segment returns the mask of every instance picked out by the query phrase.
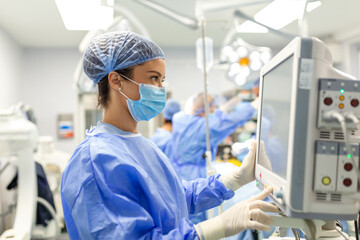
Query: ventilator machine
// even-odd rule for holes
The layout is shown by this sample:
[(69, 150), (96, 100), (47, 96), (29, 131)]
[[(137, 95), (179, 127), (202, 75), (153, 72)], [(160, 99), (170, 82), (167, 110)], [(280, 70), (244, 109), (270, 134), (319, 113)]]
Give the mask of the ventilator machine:
[[(359, 124), (360, 114), (360, 81), (351, 76), (336, 69), (332, 64), (332, 56), (325, 44), (316, 38), (302, 38), (298, 37), (293, 40), (268, 63), (261, 70), (260, 90), (261, 106), (258, 116), (257, 137), (258, 145), (255, 172), (258, 187), (262, 189), (270, 186), (275, 187), (270, 199), (280, 208), (284, 217), (274, 217), (274, 225), (301, 229), (309, 239), (342, 239), (349, 237), (335, 226), (335, 220), (356, 220), (360, 207), (359, 174), (359, 154), (360, 132)], [(262, 123), (270, 119), (271, 124), (269, 132), (263, 129)], [(263, 142), (265, 151), (261, 151), (261, 142)], [(273, 116), (268, 116), (269, 111)]]

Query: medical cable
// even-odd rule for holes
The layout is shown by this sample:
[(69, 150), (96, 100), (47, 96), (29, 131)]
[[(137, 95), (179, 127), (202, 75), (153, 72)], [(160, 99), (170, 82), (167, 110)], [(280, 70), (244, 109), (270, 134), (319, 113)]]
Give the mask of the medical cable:
[(325, 113), (324, 113), (323, 117), (329, 119), (333, 119), (337, 120), (340, 124), (344, 135), (345, 144), (349, 154), (350, 154), (350, 156), (348, 155), (352, 163), (355, 167), (355, 169), (354, 169), (357, 175), (358, 180), (360, 183), (360, 171), (359, 173), (358, 165), (353, 158), (353, 153), (349, 140), (347, 133), (345, 118), (343, 115), (336, 111), (329, 111)]
[(300, 240), (300, 235), (298, 231), (296, 230), (298, 229), (292, 228), (291, 229), (295, 238), (295, 240)]
[(48, 211), (54, 220), (56, 224), (56, 234), (55, 238), (57, 238), (60, 234), (60, 224), (55, 211), (54, 209), (48, 201), (42, 198), (38, 197), (37, 198), (37, 202), (45, 207)]
[(358, 223), (357, 219), (356, 221), (355, 219), (354, 222), (355, 234), (356, 240), (359, 240)]
[(339, 230), (337, 226), (336, 225), (335, 230), (343, 237), (344, 237), (345, 240), (349, 240), (350, 238), (346, 236), (343, 232)]
[[(3, 230), (5, 227), (5, 218), (8, 214), (12, 212), (11, 206), (10, 204), (9, 209), (6, 213), (4, 210), (4, 205), (2, 195), (3, 197), (2, 190), (2, 183), (0, 180), (0, 209), (1, 211), (0, 216), (2, 219), (2, 225)], [(10, 164), (10, 161), (6, 161), (4, 165), (0, 170), (0, 178), (1, 176), (1, 175), (4, 171)]]
[(359, 130), (359, 124), (360, 122), (358, 118), (352, 113), (344, 113), (345, 118), (347, 118), (353, 121), (354, 123), (357, 127)]

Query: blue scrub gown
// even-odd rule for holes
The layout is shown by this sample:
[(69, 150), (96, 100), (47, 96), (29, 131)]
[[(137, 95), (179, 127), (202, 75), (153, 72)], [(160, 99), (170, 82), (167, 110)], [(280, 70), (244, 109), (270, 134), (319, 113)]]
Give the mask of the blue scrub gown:
[(215, 175), (208, 178), (189, 182), (184, 181), (181, 183), (168, 159), (153, 142), (139, 134), (134, 134), (123, 131), (110, 124), (99, 122), (97, 126), (90, 130), (85, 141), (78, 146), (70, 160), (62, 176), (61, 193), (65, 222), (71, 239), (191, 239), (199, 239), (194, 227), (188, 218), (189, 213), (197, 213), (215, 207), (234, 196), (234, 192), (226, 188), (219, 180), (219, 175)]
[(162, 152), (169, 158), (171, 157), (171, 143), (172, 133), (162, 128), (158, 128), (155, 133), (154, 133), (150, 139), (151, 140), (155, 143)]
[[(191, 115), (184, 112), (180, 112), (174, 115), (172, 132), (173, 136), (172, 141), (172, 152), (171, 159), (177, 172), (181, 179), (192, 180), (206, 177), (206, 163), (204, 156), (206, 149), (206, 118)], [(210, 142), (213, 159), (214, 160), (216, 155), (218, 144), (235, 131), (236, 128), (241, 126), (247, 122), (254, 114), (255, 110), (249, 103), (240, 103), (233, 112), (227, 114), (219, 110), (209, 116), (209, 120)]]

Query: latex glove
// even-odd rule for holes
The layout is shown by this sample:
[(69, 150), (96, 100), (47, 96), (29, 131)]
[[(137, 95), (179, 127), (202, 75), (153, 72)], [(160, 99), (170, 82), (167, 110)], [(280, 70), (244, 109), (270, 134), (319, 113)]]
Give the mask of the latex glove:
[(253, 139), (249, 139), (244, 142), (236, 142), (232, 144), (231, 149), (231, 154), (234, 156), (236, 156), (240, 154), (247, 153), (251, 147), (251, 142), (252, 144)]
[(260, 164), (266, 168), (272, 171), (272, 166), (270, 161), (265, 151), (264, 142), (265, 141), (261, 141), (260, 144), (260, 151), (259, 164)]
[(195, 225), (195, 228), (201, 240), (214, 240), (234, 235), (247, 229), (253, 229), (265, 231), (271, 230), (268, 225), (272, 224), (272, 217), (264, 212), (279, 212), (278, 208), (274, 205), (268, 202), (262, 201), (264, 199), (272, 192), (273, 188), (268, 188), (257, 195), (247, 200), (242, 201), (233, 206), (220, 215)]
[(233, 190), (231, 191), (235, 191), (242, 186), (250, 182), (255, 180), (255, 170), (256, 152), (256, 148), (257, 146), (256, 141), (252, 141), (248, 155), (245, 157), (240, 167), (234, 171), (227, 175), (221, 176), (220, 179), (225, 186), (227, 188)]
[(252, 107), (256, 110), (258, 110), (260, 105), (260, 100), (258, 97), (256, 98), (250, 103)]

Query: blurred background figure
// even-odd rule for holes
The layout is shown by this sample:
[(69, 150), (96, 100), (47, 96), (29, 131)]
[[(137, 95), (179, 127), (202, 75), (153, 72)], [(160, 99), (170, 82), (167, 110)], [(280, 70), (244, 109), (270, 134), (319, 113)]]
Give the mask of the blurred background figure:
[(162, 124), (162, 126), (156, 130), (156, 131), (150, 139), (164, 152), (166, 156), (170, 158), (171, 154), (171, 148), (172, 126), (172, 120), (174, 115), (181, 110), (181, 107), (179, 102), (173, 99), (169, 99), (166, 101), (166, 105), (163, 111)]
[[(186, 180), (192, 180), (201, 177), (206, 178), (206, 163), (204, 157), (206, 149), (206, 141), (205, 102), (204, 93), (200, 93), (194, 97), (191, 97), (186, 104), (185, 109), (174, 116), (173, 121), (173, 151), (171, 158), (180, 177)], [(257, 99), (250, 103), (237, 100), (237, 104), (233, 107), (232, 111), (225, 112), (221, 106), (219, 110), (216, 110), (214, 99), (210, 94), (208, 98), (210, 109), (209, 124), (211, 151), (212, 151), (213, 161), (216, 154), (218, 144), (233, 132), (237, 127), (241, 126), (252, 117), (255, 111)], [(234, 102), (234, 98), (228, 101)]]
[[(199, 93), (188, 100), (185, 107), (185, 111), (182, 111), (176, 114), (173, 119), (173, 126), (172, 151), (171, 160), (180, 178), (188, 181), (200, 178), (206, 178), (206, 161), (204, 157), (206, 149), (206, 130), (205, 107), (205, 93)], [(210, 143), (213, 159), (214, 160), (217, 152), (218, 144), (235, 131), (237, 127), (241, 126), (251, 118), (255, 111), (257, 100), (250, 103), (241, 102), (236, 97), (225, 103), (226, 107), (220, 107), (220, 109), (226, 109), (230, 112), (223, 110), (216, 110), (214, 98), (208, 94), (209, 110), (210, 113), (209, 120)], [(190, 218), (195, 224), (207, 218), (204, 212)]]

